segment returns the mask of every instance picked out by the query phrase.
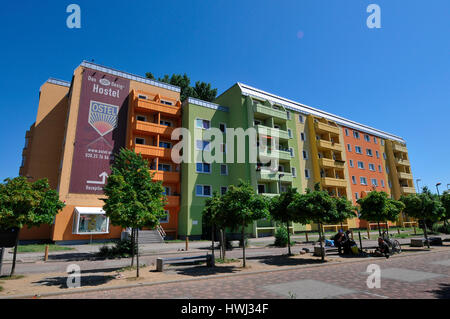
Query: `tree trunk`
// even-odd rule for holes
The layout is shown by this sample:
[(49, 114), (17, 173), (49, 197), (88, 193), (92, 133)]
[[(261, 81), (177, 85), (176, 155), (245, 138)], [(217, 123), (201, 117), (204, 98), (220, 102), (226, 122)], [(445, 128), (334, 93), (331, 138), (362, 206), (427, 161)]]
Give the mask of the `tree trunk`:
[(287, 227), (288, 243), (288, 255), (290, 256), (292, 255), (291, 251), (290, 240), (289, 223), (290, 222), (287, 222)]
[(380, 222), (379, 221), (377, 222), (378, 226), (379, 235), (381, 238), (381, 233)]
[(243, 252), (243, 266), (245, 269), (246, 265), (245, 248), (245, 224), (243, 223), (242, 227), (242, 231), (241, 235), (243, 246), (242, 244), (243, 248), (242, 246)]
[(430, 249), (430, 244), (428, 239), (427, 230), (426, 220), (424, 220), (424, 234), (428, 249)]
[(135, 244), (135, 228), (132, 228), (131, 233), (132, 250), (132, 254), (131, 267), (135, 266), (134, 265), (134, 258), (135, 250), (134, 252)]
[(325, 259), (325, 255), (324, 248), (323, 246), (321, 232), (322, 234), (322, 225), (321, 223), (317, 224), (319, 225), (319, 238), (321, 254), (321, 257), (322, 263)]
[(13, 261), (10, 276), (11, 278), (14, 275), (15, 271), (16, 261), (17, 249), (19, 240), (20, 228), (19, 228), (17, 232), (16, 242), (14, 248)]
[(223, 229), (222, 232), (222, 244), (223, 242), (222, 249), (222, 256), (224, 262), (226, 259), (226, 247), (227, 243), (226, 240), (226, 236), (225, 229)]
[(136, 232), (136, 255), (137, 271), (137, 278), (139, 278), (139, 229), (137, 229)]
[(211, 228), (212, 228), (211, 238), (212, 242), (212, 265), (215, 266), (215, 250), (214, 233), (215, 229), (214, 227), (214, 223)]

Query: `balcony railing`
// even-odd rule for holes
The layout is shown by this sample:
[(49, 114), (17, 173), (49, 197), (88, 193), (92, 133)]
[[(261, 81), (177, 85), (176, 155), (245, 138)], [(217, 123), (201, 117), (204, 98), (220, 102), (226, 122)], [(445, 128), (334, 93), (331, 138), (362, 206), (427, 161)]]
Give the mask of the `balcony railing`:
[(136, 97), (135, 101), (135, 106), (146, 111), (160, 112), (160, 113), (169, 115), (174, 116), (181, 116), (181, 107), (174, 105), (168, 105), (155, 101)]
[(338, 135), (340, 134), (340, 130), (338, 127), (327, 124), (320, 122), (315, 122), (315, 126), (316, 130), (330, 133)]
[(330, 142), (331, 141), (322, 140), (318, 140), (317, 143), (318, 147), (324, 149), (334, 150), (337, 151), (343, 151), (342, 144)]
[(289, 139), (289, 137), (288, 132), (280, 129), (268, 127), (263, 125), (258, 125), (256, 126), (258, 134), (260, 134), (269, 136), (273, 137), (277, 137), (281, 140), (285, 140)]
[(150, 170), (150, 172), (156, 174), (153, 176), (153, 180), (156, 181), (162, 181), (166, 183), (179, 183), (180, 181), (180, 172), (170, 172), (158, 170)]
[(400, 172), (398, 172), (398, 177), (402, 179), (407, 179), (412, 180), (413, 178), (412, 174), (408, 173)]
[(322, 185), (328, 187), (347, 187), (347, 180), (328, 177), (323, 177), (325, 178), (321, 178)]
[(258, 148), (258, 153), (260, 157), (275, 159), (277, 159), (283, 161), (289, 161), (291, 160), (291, 156), (290, 152), (282, 150), (265, 150), (262, 148)]
[(400, 187), (402, 192), (405, 194), (414, 194), (416, 193), (414, 187), (404, 187), (402, 186)]
[(410, 164), (409, 160), (405, 159), (397, 158), (395, 158), (395, 162), (400, 165), (406, 166), (410, 166)]
[(325, 158), (320, 158), (319, 161), (319, 165), (323, 167), (327, 167), (340, 169), (345, 167), (345, 161), (336, 160)]
[(180, 196), (179, 196), (169, 195), (171, 196), (166, 196), (167, 200), (166, 207), (176, 207), (180, 206)]
[(174, 129), (174, 128), (149, 122), (140, 121), (136, 121), (134, 127), (135, 131), (136, 131), (149, 134), (159, 134), (165, 136), (170, 137)]
[(134, 147), (135, 152), (144, 156), (159, 157), (169, 159), (171, 158), (171, 149), (164, 148), (155, 146), (145, 145), (139, 144), (135, 144)]
[(393, 144), (393, 150), (396, 151), (400, 152), (407, 153), (407, 148), (403, 146), (397, 144)]
[(285, 111), (279, 110), (260, 104), (254, 104), (253, 107), (254, 113), (257, 114), (266, 115), (264, 116), (272, 117), (283, 120), (287, 120), (287, 112)]
[[(276, 181), (287, 182), (291, 182), (293, 181), (293, 177), (291, 173), (283, 172), (274, 172), (270, 170), (262, 169), (261, 169), (257, 171), (257, 180), (264, 181)], [(283, 177), (279, 178), (280, 174), (281, 174), (285, 175)]]

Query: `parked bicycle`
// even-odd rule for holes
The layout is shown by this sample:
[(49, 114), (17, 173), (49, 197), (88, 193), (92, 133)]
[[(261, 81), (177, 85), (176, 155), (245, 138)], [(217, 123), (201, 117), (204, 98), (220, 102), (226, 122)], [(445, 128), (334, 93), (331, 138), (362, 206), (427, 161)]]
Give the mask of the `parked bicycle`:
[(389, 247), (392, 253), (401, 253), (401, 246), (398, 240), (392, 239), (386, 231), (383, 231), (382, 236), (382, 238), (386, 243)]

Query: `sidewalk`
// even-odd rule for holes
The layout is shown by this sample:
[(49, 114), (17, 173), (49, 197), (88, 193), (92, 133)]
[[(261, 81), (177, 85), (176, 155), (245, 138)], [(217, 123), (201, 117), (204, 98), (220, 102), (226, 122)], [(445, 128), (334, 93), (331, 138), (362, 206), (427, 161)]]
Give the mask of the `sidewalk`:
[[(69, 246), (74, 250), (50, 252), (48, 261), (57, 261), (61, 262), (75, 260), (88, 260), (97, 259), (96, 254), (104, 244), (85, 244), (83, 245), (73, 245)], [(163, 243), (139, 244), (140, 255), (145, 256), (157, 255), (162, 253), (166, 254), (179, 253), (185, 251), (185, 242), (178, 242), (174, 243)], [(44, 255), (43, 251), (35, 253), (18, 253), (16, 259), (17, 263), (33, 263), (39, 261), (43, 261)], [(248, 238), (249, 249), (261, 249), (274, 243), (274, 236), (269, 237), (255, 238)], [(207, 241), (189, 241), (188, 252), (200, 252), (204, 253), (211, 249), (211, 242)], [(303, 241), (295, 246), (301, 248), (305, 247), (312, 248), (313, 244), (310, 240), (318, 240), (318, 235), (309, 235), (309, 242), (305, 243), (305, 236), (293, 235), (290, 240)], [(376, 239), (378, 235), (377, 231), (371, 234), (371, 240), (366, 239), (367, 233), (362, 237), (362, 242), (363, 248), (377, 246), (378, 244)], [(3, 261), (4, 264), (11, 264), (13, 257), (13, 248), (7, 248), (5, 251)], [(420, 235), (403, 239), (397, 238), (401, 245), (410, 243), (411, 238), (420, 238), (423, 236)], [(355, 234), (354, 239), (358, 246), (360, 245), (358, 235)], [(450, 235), (438, 235), (444, 239), (450, 238)], [(108, 246), (115, 245), (112, 243), (107, 243)], [(234, 246), (237, 246), (237, 241), (234, 241)], [(220, 244), (216, 241), (216, 245)]]

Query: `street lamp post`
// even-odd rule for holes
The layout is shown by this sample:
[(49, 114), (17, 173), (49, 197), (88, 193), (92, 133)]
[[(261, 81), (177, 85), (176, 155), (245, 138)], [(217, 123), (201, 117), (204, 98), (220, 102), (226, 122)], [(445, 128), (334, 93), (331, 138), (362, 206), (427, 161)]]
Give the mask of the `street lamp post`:
[(438, 197), (440, 197), (439, 188), (439, 186), (442, 184), (440, 182), (436, 184), (436, 186)]

